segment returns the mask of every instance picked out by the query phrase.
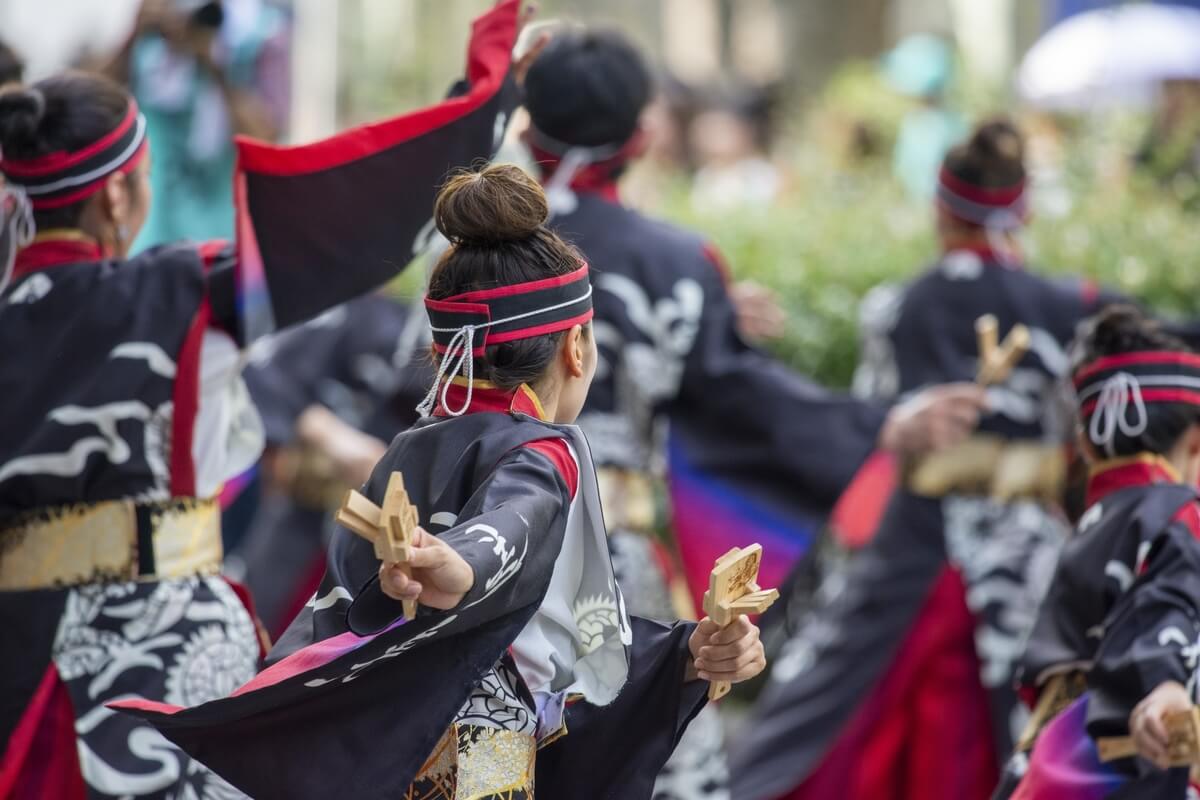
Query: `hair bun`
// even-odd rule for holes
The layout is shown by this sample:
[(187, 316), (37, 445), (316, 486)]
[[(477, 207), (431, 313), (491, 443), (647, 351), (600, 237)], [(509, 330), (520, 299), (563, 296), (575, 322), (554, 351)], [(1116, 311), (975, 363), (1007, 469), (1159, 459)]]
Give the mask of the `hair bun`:
[(18, 150), (34, 150), (38, 130), (45, 113), (45, 97), (39, 89), (28, 87), (19, 87), (0, 92), (0, 151), (10, 148)]
[(970, 150), (983, 157), (1017, 163), (1023, 161), (1024, 151), (1024, 143), (1021, 133), (1011, 121), (1005, 118), (994, 118), (979, 125), (971, 138), (969, 146)]
[(468, 246), (486, 246), (528, 239), (549, 219), (549, 206), (545, 195), (539, 184), (520, 168), (512, 165), (490, 165), (478, 171), (464, 171), (454, 174), (442, 188), (435, 203), (434, 216), (438, 230), (453, 244)]

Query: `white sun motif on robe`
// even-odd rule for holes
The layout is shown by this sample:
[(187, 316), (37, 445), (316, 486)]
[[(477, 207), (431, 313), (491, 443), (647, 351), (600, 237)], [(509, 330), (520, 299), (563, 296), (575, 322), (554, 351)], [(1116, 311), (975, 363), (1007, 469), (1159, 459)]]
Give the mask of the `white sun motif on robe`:
[(596, 595), (578, 600), (574, 606), (576, 624), (580, 633), (585, 653), (592, 653), (604, 644), (608, 632), (620, 629), (618, 608), (612, 598)]
[(219, 625), (210, 625), (196, 631), (178, 654), (167, 675), (167, 702), (178, 705), (191, 706), (226, 696), (254, 676), (254, 661), (247, 658), (243, 647), (229, 638)]

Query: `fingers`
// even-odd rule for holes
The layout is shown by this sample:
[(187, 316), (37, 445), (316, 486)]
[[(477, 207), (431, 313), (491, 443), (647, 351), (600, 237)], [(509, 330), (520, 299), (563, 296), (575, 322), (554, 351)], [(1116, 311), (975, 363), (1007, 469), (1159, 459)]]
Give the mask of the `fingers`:
[(766, 667), (765, 653), (760, 640), (758, 628), (744, 617), (740, 617), (724, 629), (720, 629), (710, 619), (703, 620), (693, 635), (693, 643), (700, 646), (693, 648), (695, 668), (700, 678), (712, 681), (740, 682), (759, 674)]
[(389, 597), (396, 600), (414, 600), (419, 597), (423, 589), (421, 584), (406, 574), (403, 567), (395, 564), (381, 564), (379, 575), (381, 590)]
[(758, 628), (746, 617), (742, 616), (737, 618), (725, 628), (718, 628), (714, 622), (712, 632), (708, 634), (708, 641), (704, 644), (711, 645), (725, 645), (739, 641), (749, 634), (753, 634), (757, 638)]

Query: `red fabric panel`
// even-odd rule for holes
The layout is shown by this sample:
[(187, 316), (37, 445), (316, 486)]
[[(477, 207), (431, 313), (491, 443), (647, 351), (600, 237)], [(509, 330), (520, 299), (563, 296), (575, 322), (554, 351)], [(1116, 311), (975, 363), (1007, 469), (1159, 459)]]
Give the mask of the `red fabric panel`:
[(535, 450), (548, 458), (563, 477), (567, 485), (572, 499), (576, 496), (578, 486), (579, 470), (565, 440), (558, 438), (548, 438), (527, 443), (523, 446)]
[(892, 664), (815, 772), (802, 785), (780, 800), (915, 800), (988, 800), (999, 778), (999, 767), (994, 758), (988, 697), (979, 680), (979, 665), (974, 649), (974, 620), (965, 603), (965, 588), (958, 572), (946, 566)]
[(705, 256), (714, 266), (717, 270), (721, 278), (724, 285), (728, 288), (732, 282), (732, 274), (727, 262), (718, 248), (712, 243), (706, 242), (703, 246), (703, 252)]
[(231, 252), (232, 243), (226, 240), (218, 240), (205, 241), (197, 245), (197, 249), (203, 262), (206, 272), (219, 258)]
[(467, 65), (467, 78), (471, 90), (465, 95), (449, 99), (437, 105), (377, 123), (362, 126), (310, 144), (294, 146), (275, 146), (243, 136), (235, 136), (240, 171), (279, 175), (304, 174), (328, 169), (369, 156), (437, 129), (465, 116), (486, 103), (499, 91), (508, 72), (511, 52), (516, 36), (519, 0), (504, 0), (474, 22)]
[(1200, 506), (1196, 503), (1189, 503), (1179, 510), (1173, 519), (1174, 522), (1179, 522), (1185, 525), (1195, 538), (1200, 539)]
[(86, 791), (79, 765), (75, 729), (75, 716), (68, 692), (54, 665), (50, 663), (29, 705), (10, 738), (0, 766), (0, 799), (5, 800), (73, 800), (86, 798)]
[(869, 456), (838, 500), (830, 516), (830, 523), (834, 535), (840, 543), (849, 548), (856, 549), (868, 544), (874, 536), (884, 512), (897, 484), (897, 460), (894, 455), (883, 451), (876, 451)]
[(248, 587), (225, 576), (221, 576), (232, 589), (246, 610), (254, 624), (258, 638), (259, 648), (259, 660), (265, 659), (271, 645), (271, 640), (265, 627), (257, 614), (253, 597)]
[(199, 403), (199, 376), (201, 344), (211, 316), (210, 301), (205, 297), (194, 316), (177, 358), (177, 375), (173, 390), (173, 406), (172, 435), (170, 453), (170, 493), (176, 497), (190, 497), (195, 495), (195, 465), (192, 452), (195, 424)]

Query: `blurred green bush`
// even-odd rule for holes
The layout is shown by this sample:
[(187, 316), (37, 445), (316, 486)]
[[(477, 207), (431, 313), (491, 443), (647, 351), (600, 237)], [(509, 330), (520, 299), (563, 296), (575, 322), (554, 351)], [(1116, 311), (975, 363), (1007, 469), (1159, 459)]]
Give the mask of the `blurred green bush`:
[[(669, 193), (660, 213), (709, 236), (724, 253), (736, 277), (756, 280), (779, 291), (790, 318), (786, 337), (771, 348), (797, 369), (830, 386), (848, 386), (857, 358), (857, 305), (862, 296), (879, 282), (908, 280), (929, 265), (936, 255), (931, 207), (907, 197), (890, 176), (890, 145), (904, 108), (862, 68), (850, 68), (806, 116), (808, 123), (793, 126), (778, 151), (786, 173), (786, 191), (769, 209), (707, 215), (692, 209), (684, 186)], [(1145, 121), (1132, 116), (1080, 120), (1023, 118), (1022, 127), (1040, 130), (1055, 152), (1033, 154), (1048, 165), (1037, 171), (1033, 219), (1026, 236), (1029, 268), (1051, 273), (1086, 275), (1102, 285), (1119, 289), (1168, 316), (1200, 316), (1200, 224), (1188, 206), (1197, 189), (1191, 177), (1163, 184), (1133, 171), (1130, 163)]]

